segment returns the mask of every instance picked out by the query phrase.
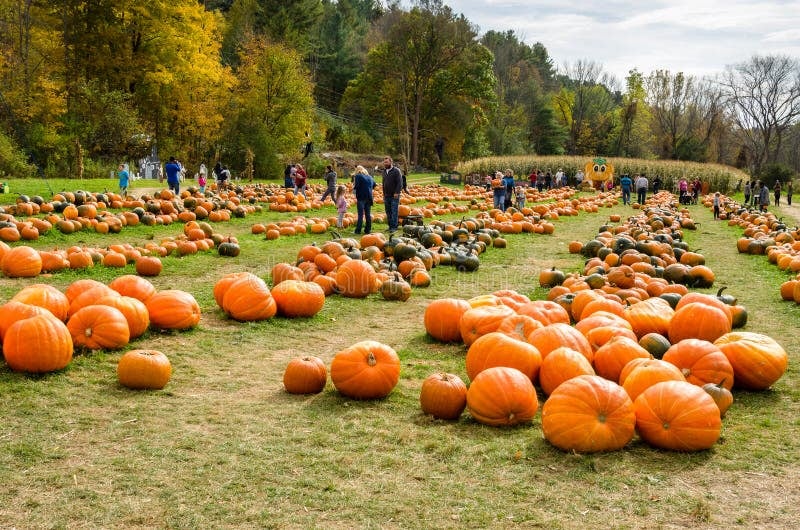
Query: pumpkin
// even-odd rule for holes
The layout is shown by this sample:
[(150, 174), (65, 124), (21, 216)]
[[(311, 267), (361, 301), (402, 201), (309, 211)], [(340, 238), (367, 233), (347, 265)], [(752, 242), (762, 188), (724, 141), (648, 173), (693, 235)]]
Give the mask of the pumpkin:
[(396, 385), (399, 380), (400, 370), (400, 360), (394, 349), (387, 345), (371, 340), (365, 340), (357, 343), (339, 352), (334, 356), (331, 366), (331, 379), (335, 387), (342, 395), (356, 399), (378, 399), (386, 397)]
[(450, 420), (458, 419), (466, 406), (467, 387), (458, 375), (447, 373), (434, 373), (423, 381), (420, 393), (420, 404), (423, 412), (432, 416), (437, 419)]
[(278, 314), (288, 317), (311, 317), (318, 313), (323, 307), (325, 302), (325, 294), (322, 288), (317, 284), (313, 282), (294, 280), (286, 280), (273, 287), (271, 293), (277, 307)]
[(654, 297), (632, 305), (625, 309), (624, 315), (625, 319), (629, 322), (636, 336), (640, 338), (650, 333), (656, 333), (664, 336), (668, 333), (669, 327), (674, 311), (667, 301), (658, 297)]
[(766, 390), (780, 378), (786, 370), (788, 365), (788, 356), (785, 350), (773, 339), (765, 335), (751, 332), (731, 332), (720, 337), (714, 343), (727, 358), (733, 369), (735, 379), (734, 387), (750, 390)]
[(712, 398), (703, 389), (688, 382), (676, 381), (665, 381), (653, 385), (640, 394), (634, 402), (634, 409), (636, 416), (636, 426), (640, 436), (647, 443), (658, 448), (681, 451), (694, 451), (708, 449), (718, 440), (721, 432), (721, 424), (720, 411)]
[(562, 346), (570, 348), (582, 354), (591, 362), (594, 356), (591, 346), (586, 338), (582, 333), (575, 328), (563, 323), (554, 323), (533, 331), (527, 338), (527, 341), (538, 349), (544, 361), (550, 352)]
[(545, 326), (556, 323), (570, 324), (570, 316), (564, 308), (556, 302), (544, 300), (537, 300), (521, 305), (516, 311), (518, 314), (527, 315), (537, 320)]
[(213, 289), (213, 296), (218, 306), (222, 309), (223, 299), (225, 294), (230, 286), (236, 281), (242, 278), (249, 277), (253, 277), (253, 281), (258, 281), (258, 277), (249, 272), (233, 272), (225, 275), (216, 282)]
[(492, 426), (509, 426), (531, 421), (535, 415), (538, 408), (538, 400), (534, 386), (529, 377), (514, 368), (498, 366), (481, 371), (472, 382), (467, 392), (467, 406), (472, 417), (478, 422)]
[(514, 310), (507, 306), (503, 305), (487, 305), (485, 306), (473, 307), (464, 312), (460, 320), (459, 325), (462, 339), (465, 345), (469, 347), (475, 340), (481, 336), (491, 332), (496, 331), (504, 319), (514, 314)]
[(90, 305), (80, 309), (71, 315), (67, 323), (75, 347), (82, 347), (90, 350), (109, 349), (118, 349), (128, 344), (130, 337), (130, 333), (127, 320), (120, 310), (113, 307), (102, 305)]
[(121, 385), (131, 389), (147, 389), (158, 390), (164, 388), (171, 378), (172, 368), (168, 357), (160, 351), (138, 349), (126, 352), (120, 359), (117, 365), (117, 374), (118, 380)]
[(670, 324), (668, 334), (670, 342), (674, 344), (688, 338), (695, 338), (712, 342), (730, 331), (732, 325), (730, 315), (718, 307), (706, 303), (694, 302), (678, 308), (672, 318)]
[(632, 400), (635, 400), (643, 391), (657, 383), (664, 381), (686, 381), (680, 370), (675, 366), (665, 361), (654, 359), (646, 359), (642, 361), (635, 359), (627, 364), (638, 363), (635, 367), (627, 373), (625, 373), (625, 367), (620, 377), (620, 383)]
[(375, 278), (375, 271), (371, 265), (364, 261), (360, 260), (351, 260), (343, 263), (338, 267), (336, 274), (337, 288), (341, 294), (347, 297), (359, 298), (363, 298), (370, 294), (374, 288)]
[(385, 300), (396, 301), (405, 301), (409, 299), (411, 295), (411, 287), (408, 282), (405, 281), (400, 274), (395, 272), (386, 279), (381, 285), (380, 293)]
[(298, 357), (293, 359), (288, 363), (283, 376), (283, 383), (287, 392), (294, 394), (315, 394), (323, 391), (327, 381), (327, 370), (324, 362), (319, 357), (307, 355), (308, 356)]
[(710, 395), (719, 409), (721, 418), (724, 418), (725, 414), (733, 402), (733, 396), (730, 390), (725, 385), (725, 380), (721, 380), (718, 384), (712, 383), (707, 383), (702, 386), (703, 390)]
[(96, 280), (87, 278), (74, 281), (65, 289), (65, 294), (70, 303), (71, 304), (75, 299), (86, 291), (98, 287), (106, 287), (106, 285)]
[(734, 370), (724, 353), (714, 344), (707, 341), (696, 339), (684, 339), (670, 347), (664, 355), (663, 359), (679, 368), (688, 382), (700, 386), (710, 383), (715, 383), (724, 380), (726, 388), (731, 389), (734, 383)]
[(595, 371), (586, 357), (579, 352), (570, 348), (564, 347), (559, 347), (549, 353), (542, 362), (539, 372), (539, 383), (544, 393), (549, 395), (564, 382), (578, 376), (585, 375), (595, 375)]
[(123, 296), (132, 297), (144, 302), (157, 291), (154, 285), (148, 280), (139, 276), (130, 274), (117, 277), (108, 284), (109, 287)]
[(543, 327), (543, 324), (527, 315), (515, 314), (502, 320), (496, 331), (502, 333), (514, 338), (523, 341), (527, 341), (527, 336), (535, 330)]
[(634, 340), (628, 337), (620, 336), (611, 340), (594, 352), (593, 364), (596, 374), (615, 382), (619, 382), (622, 370), (627, 363), (636, 358), (650, 358), (649, 353)]
[(128, 324), (131, 339), (139, 337), (148, 329), (150, 321), (148, 312), (144, 302), (132, 297), (115, 295), (113, 296), (105, 296), (96, 301), (96, 305), (104, 305), (116, 308), (124, 315)]
[(160, 259), (154, 256), (140, 256), (135, 261), (135, 267), (136, 273), (142, 276), (157, 276), (163, 271), (163, 265)]
[(64, 321), (67, 319), (69, 308), (69, 301), (64, 293), (49, 284), (32, 284), (22, 289), (15, 294), (11, 300), (40, 307), (49, 311), (60, 320)]
[(532, 345), (499, 332), (490, 332), (478, 338), (470, 345), (466, 357), (466, 369), (468, 377), (472, 380), (482, 371), (488, 368), (496, 366), (505, 366), (515, 368), (519, 370), (535, 383), (542, 362), (540, 352)]
[(3, 340), (3, 353), (6, 362), (12, 370), (33, 373), (44, 373), (62, 369), (68, 365), (72, 358), (73, 352), (73, 342), (69, 331), (64, 323), (48, 312), (38, 308), (42, 313), (14, 322), (6, 331)]
[(461, 334), (460, 322), (463, 314), (471, 308), (470, 304), (465, 300), (453, 298), (445, 298), (431, 301), (425, 309), (424, 318), (425, 331), (434, 339), (441, 342), (458, 342), (463, 340)]
[(108, 296), (119, 296), (119, 294), (103, 284), (90, 288), (85, 291), (72, 300), (68, 312), (68, 316), (72, 316), (77, 311), (84, 307), (95, 304), (98, 299)]
[(0, 340), (3, 340), (7, 331), (12, 325), (18, 321), (29, 318), (33, 316), (48, 313), (44, 308), (12, 300), (11, 300), (0, 307)]
[(639, 339), (639, 345), (646, 349), (650, 354), (652, 356), (657, 359), (661, 359), (666, 351), (670, 348), (671, 345), (668, 339), (663, 335), (656, 333), (648, 333)]
[(616, 267), (612, 267), (607, 274), (607, 278), (609, 282), (621, 288), (626, 289), (634, 286), (636, 276), (634, 270), (629, 266), (625, 265), (621, 265)]
[(191, 328), (198, 324), (201, 316), (200, 308), (196, 300), (190, 293), (179, 290), (170, 289), (157, 292), (145, 302), (150, 318), (151, 326), (157, 329), (168, 329), (183, 330)]
[(582, 375), (570, 379), (558, 386), (550, 395), (542, 408), (542, 428), (546, 440), (561, 450), (588, 453), (620, 449), (629, 443), (634, 436), (636, 419), (632, 402), (625, 391), (618, 385), (601, 377), (592, 375)]
[(235, 279), (228, 287), (223, 294), (221, 307), (231, 318), (241, 321), (257, 321), (269, 319), (277, 314), (277, 304), (268, 287), (262, 279), (252, 274), (247, 273)]
[(25, 277), (34, 277), (39, 275), (42, 270), (42, 258), (38, 251), (30, 247), (24, 245), (8, 249), (4, 254), (0, 266), (4, 275), (10, 278)]

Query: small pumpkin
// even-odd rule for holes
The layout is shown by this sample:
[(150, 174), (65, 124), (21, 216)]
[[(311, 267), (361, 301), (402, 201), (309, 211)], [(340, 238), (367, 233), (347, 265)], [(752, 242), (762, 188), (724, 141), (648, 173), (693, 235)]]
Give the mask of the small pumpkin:
[(400, 360), (394, 349), (387, 345), (371, 340), (365, 340), (357, 343), (339, 352), (334, 356), (331, 366), (331, 379), (335, 387), (342, 395), (356, 399), (378, 399), (386, 397), (396, 385), (399, 380), (400, 370)]
[(293, 359), (288, 363), (283, 376), (283, 383), (287, 392), (294, 394), (315, 394), (321, 392), (324, 388), (327, 381), (327, 369), (322, 359), (318, 357), (307, 355), (308, 356), (298, 357)]
[(471, 308), (470, 304), (465, 300), (453, 298), (445, 298), (431, 301), (425, 309), (424, 318), (425, 331), (434, 339), (441, 342), (458, 342), (462, 341), (461, 329), (459, 324), (461, 320), (462, 315)]
[(721, 418), (724, 418), (725, 414), (733, 402), (734, 398), (730, 390), (724, 385), (725, 381), (724, 379), (717, 384), (713, 383), (707, 383), (702, 386), (702, 389), (710, 395), (719, 409)]
[(126, 352), (120, 359), (117, 366), (117, 374), (118, 380), (121, 385), (131, 389), (141, 389), (156, 390), (163, 389), (170, 380), (172, 372), (171, 364), (166, 355), (159, 351), (138, 349)]
[(466, 406), (467, 387), (460, 377), (454, 374), (440, 372), (431, 375), (423, 381), (420, 393), (420, 404), (423, 412), (432, 416), (437, 419), (452, 420), (458, 419)]

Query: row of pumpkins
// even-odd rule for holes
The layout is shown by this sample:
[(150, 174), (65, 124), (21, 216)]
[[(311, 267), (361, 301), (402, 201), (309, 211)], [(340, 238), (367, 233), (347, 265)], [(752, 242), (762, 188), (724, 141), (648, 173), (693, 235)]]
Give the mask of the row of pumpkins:
[[(463, 342), (468, 349), (464, 367), (471, 383), (468, 389), (459, 376), (452, 374), (434, 374), (422, 383), (420, 402), (424, 412), (443, 419), (458, 419), (466, 407), (475, 420), (493, 427), (531, 422), (539, 407), (535, 384), (548, 396), (541, 411), (544, 437), (555, 446), (567, 451), (588, 452), (622, 449), (636, 434), (655, 447), (684, 451), (702, 450), (711, 447), (721, 435), (721, 419), (733, 399), (730, 389), (766, 390), (785, 372), (789, 358), (781, 346), (770, 337), (756, 333), (731, 331), (732, 319), (725, 303), (711, 295), (687, 293), (674, 311), (666, 300), (656, 297), (628, 306), (589, 290), (577, 294), (570, 311), (551, 301), (531, 301), (515, 291), (501, 291), (467, 300), (436, 299), (425, 309), (425, 329), (432, 338), (444, 342)], [(367, 340), (335, 354), (331, 366), (331, 380), (341, 394), (357, 399), (377, 399), (389, 394), (398, 381), (401, 364), (389, 346)], [(320, 392), (327, 380), (323, 361), (309, 356), (292, 360), (284, 373), (284, 387), (292, 393)]]

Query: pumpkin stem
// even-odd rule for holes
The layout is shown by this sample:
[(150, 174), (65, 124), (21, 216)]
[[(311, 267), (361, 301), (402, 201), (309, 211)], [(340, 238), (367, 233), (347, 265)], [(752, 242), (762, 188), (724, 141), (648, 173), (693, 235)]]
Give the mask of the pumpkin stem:
[(373, 353), (371, 352), (370, 351), (367, 359), (367, 363), (370, 367), (374, 367), (377, 363), (377, 361)]
[(724, 383), (726, 380), (726, 378), (723, 378), (717, 385), (718, 388), (723, 388), (724, 384)]
[(717, 292), (716, 296), (719, 297), (722, 293), (727, 287), (728, 286), (722, 286)]

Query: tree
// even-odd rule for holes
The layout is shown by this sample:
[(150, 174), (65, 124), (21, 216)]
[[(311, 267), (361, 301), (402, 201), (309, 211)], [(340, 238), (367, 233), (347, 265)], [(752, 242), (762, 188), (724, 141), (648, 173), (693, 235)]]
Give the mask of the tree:
[(727, 68), (720, 82), (743, 141), (751, 153), (751, 166), (754, 173), (759, 174), (763, 165), (775, 162), (782, 148), (783, 137), (800, 114), (800, 64), (798, 60), (784, 55), (756, 56), (749, 60)]
[(635, 69), (630, 71), (626, 81), (627, 90), (623, 96), (621, 105), (615, 109), (615, 125), (611, 135), (613, 142), (609, 147), (609, 152), (617, 156), (646, 158), (652, 155), (651, 150), (652, 134), (650, 128), (651, 114), (646, 102), (643, 75)]
[(271, 44), (265, 37), (253, 37), (242, 49), (236, 76), (238, 81), (228, 113), (232, 117), (227, 123), (224, 146), (241, 168), (244, 164), (249, 149), (254, 157), (254, 169), (256, 176), (265, 177), (281, 173), (282, 154), (298, 152), (311, 123), (313, 100), (311, 83), (303, 65), (302, 58), (298, 52), (280, 44)]

